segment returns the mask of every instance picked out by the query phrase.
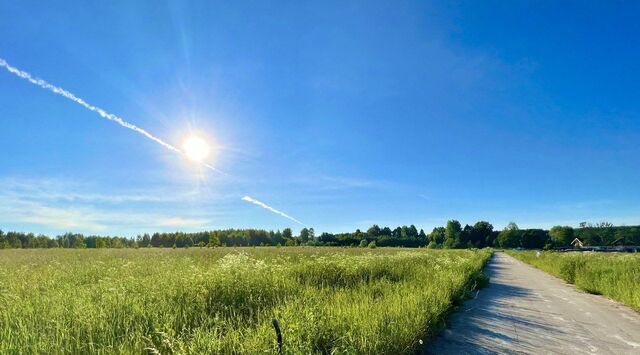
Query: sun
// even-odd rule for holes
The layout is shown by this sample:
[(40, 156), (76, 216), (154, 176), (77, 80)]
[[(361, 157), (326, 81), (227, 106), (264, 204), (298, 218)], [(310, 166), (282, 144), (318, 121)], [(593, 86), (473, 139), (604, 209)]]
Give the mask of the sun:
[(190, 136), (184, 141), (183, 148), (185, 155), (190, 159), (197, 162), (201, 162), (208, 157), (210, 150), (209, 146), (204, 140), (199, 137), (195, 136)]

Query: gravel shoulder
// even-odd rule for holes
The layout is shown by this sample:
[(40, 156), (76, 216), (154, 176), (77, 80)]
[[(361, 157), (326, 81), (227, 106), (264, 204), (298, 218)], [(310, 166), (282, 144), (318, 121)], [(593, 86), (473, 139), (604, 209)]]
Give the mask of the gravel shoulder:
[(425, 350), (424, 354), (490, 354), (497, 353), (554, 354), (640, 354), (640, 314), (625, 306), (601, 296), (584, 293), (561, 280), (521, 262), (503, 253), (497, 252), (485, 270), (491, 278), (491, 284), (478, 292), (473, 299), (469, 300), (452, 315), (446, 329)]

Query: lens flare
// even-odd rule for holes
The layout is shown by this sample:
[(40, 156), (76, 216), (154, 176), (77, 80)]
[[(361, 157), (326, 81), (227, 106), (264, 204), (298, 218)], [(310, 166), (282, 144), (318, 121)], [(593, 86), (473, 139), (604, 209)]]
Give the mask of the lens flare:
[(197, 162), (201, 162), (208, 157), (210, 150), (209, 146), (204, 140), (199, 137), (195, 136), (191, 136), (185, 140), (183, 146), (183, 150), (186, 156), (190, 159)]
[[(115, 122), (121, 126), (134, 131), (170, 150), (180, 154), (188, 158), (213, 171), (226, 175), (227, 174), (203, 161), (210, 154), (210, 147), (204, 140), (196, 136), (192, 136), (186, 139), (182, 150), (164, 141), (160, 138), (153, 135), (147, 131), (133, 124), (126, 121), (122, 118), (90, 104), (65, 89), (55, 86), (41, 79), (36, 78), (29, 73), (21, 70), (8, 64), (4, 59), (0, 58), (0, 67), (4, 67), (7, 71), (42, 88), (73, 101), (91, 111), (95, 112), (103, 118)], [(242, 200), (249, 202), (262, 207), (274, 213), (305, 226), (302, 222), (290, 216), (248, 196), (244, 196)]]

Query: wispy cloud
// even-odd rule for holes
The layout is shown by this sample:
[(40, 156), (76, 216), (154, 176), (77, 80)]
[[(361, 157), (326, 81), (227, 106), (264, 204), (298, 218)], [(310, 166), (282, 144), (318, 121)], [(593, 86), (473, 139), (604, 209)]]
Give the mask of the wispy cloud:
[(357, 177), (334, 176), (328, 175), (321, 175), (315, 174), (311, 177), (300, 177), (293, 179), (294, 183), (300, 184), (321, 190), (336, 190), (349, 189), (384, 188), (391, 187), (392, 184), (384, 181)]
[(272, 212), (283, 217), (293, 221), (303, 226), (308, 227), (307, 225), (295, 218), (264, 203), (260, 201), (254, 199), (249, 196), (245, 196), (241, 198), (243, 199), (242, 200), (249, 202), (255, 205), (259, 206)]
[[(153, 141), (167, 149), (183, 156), (187, 156), (184, 152), (176, 147), (166, 142), (160, 138), (114, 114), (108, 112), (100, 108), (90, 104), (68, 91), (59, 87), (53, 85), (42, 79), (35, 78), (29, 73), (21, 70), (8, 64), (4, 59), (0, 58), (0, 66), (4, 67), (9, 72), (35, 85), (59, 95), (70, 100), (87, 109), (96, 113), (103, 118), (116, 123), (125, 128), (132, 130)], [(197, 161), (203, 166), (213, 171), (221, 173), (221, 171), (205, 162)]]
[[(83, 99), (64, 89), (53, 85), (42, 79), (33, 77), (30, 73), (21, 70), (8, 64), (4, 59), (0, 58), (0, 66), (4, 67), (8, 72), (28, 81), (32, 84), (61, 96), (72, 101), (88, 110), (96, 113), (101, 117), (105, 119), (116, 123), (123, 127), (133, 131), (151, 140), (169, 150), (184, 156), (187, 156), (183, 151), (158, 137), (118, 116), (108, 112), (103, 109), (88, 103)], [(265, 204), (245, 196), (243, 199), (265, 208), (277, 214), (303, 225), (303, 223), (284, 213), (272, 208)], [(208, 164), (206, 162), (198, 161), (199, 164), (213, 171), (227, 175), (227, 174)]]
[(0, 222), (4, 224), (19, 225), (26, 224), (40, 226), (47, 230), (70, 231), (75, 231), (87, 233), (103, 233), (111, 234), (115, 231), (125, 229), (129, 231), (140, 231), (153, 232), (162, 227), (185, 228), (206, 228), (212, 224), (209, 220), (203, 218), (179, 217), (164, 213), (143, 213), (126, 210), (113, 210), (92, 206), (60, 206), (17, 200), (9, 200), (0, 205)]
[(160, 226), (169, 227), (199, 227), (207, 225), (209, 222), (204, 219), (197, 219), (177, 217), (171, 217), (160, 221), (159, 224)]
[(5, 198), (19, 198), (24, 200), (43, 201), (55, 201), (84, 202), (88, 203), (95, 202), (121, 203), (130, 202), (175, 202), (186, 199), (190, 194), (180, 194), (176, 193), (169, 195), (160, 191), (141, 191), (122, 194), (114, 192), (108, 194), (89, 191), (94, 188), (89, 186), (75, 182), (64, 181), (59, 179), (35, 179), (8, 177), (2, 177), (0, 181), (1, 190), (0, 195)]
[(84, 107), (89, 110), (99, 114), (102, 117), (108, 120), (115, 122), (124, 127), (134, 131), (163, 146), (168, 149), (179, 153), (183, 153), (179, 149), (166, 142), (143, 129), (126, 121), (125, 120), (98, 107), (92, 105), (86, 102), (72, 93), (59, 87), (53, 85), (41, 79), (36, 79), (30, 74), (8, 64), (4, 59), (0, 58), (0, 66), (4, 67), (7, 71), (44, 89), (51, 91), (72, 101)]
[(596, 209), (605, 208), (609, 206), (615, 205), (616, 201), (607, 199), (600, 200), (576, 201), (570, 202), (566, 202), (554, 204), (548, 207), (555, 209), (565, 211), (582, 211)]
[(155, 231), (166, 227), (179, 228), (208, 228), (216, 213), (210, 210), (186, 211), (181, 210), (177, 213), (173, 206), (186, 204), (194, 197), (189, 193), (178, 193), (167, 194), (160, 191), (141, 191), (123, 194), (113, 193), (108, 194), (92, 192), (90, 186), (57, 179), (34, 179), (0, 178), (0, 224), (12, 226), (31, 225), (36, 229), (51, 231), (75, 231), (87, 233), (105, 233), (110, 234), (122, 231), (129, 233), (133, 231)]
[(103, 218), (96, 218), (95, 211), (89, 210), (85, 208), (64, 208), (39, 204), (27, 201), (13, 199), (11, 200), (4, 200), (2, 205), (0, 205), (0, 222), (14, 224), (32, 224), (51, 229), (70, 231), (71, 230), (99, 232), (105, 231), (108, 227), (107, 221)]

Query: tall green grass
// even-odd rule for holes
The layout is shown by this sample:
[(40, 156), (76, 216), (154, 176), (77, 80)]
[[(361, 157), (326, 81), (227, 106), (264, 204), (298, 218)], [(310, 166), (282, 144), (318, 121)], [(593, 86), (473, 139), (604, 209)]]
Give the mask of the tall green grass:
[(559, 277), (585, 291), (590, 293), (601, 294), (625, 304), (640, 311), (640, 255), (636, 254), (610, 253), (592, 253), (588, 252), (578, 253), (541, 252), (538, 257), (536, 252), (526, 251), (509, 251), (508, 254), (518, 259)]
[(276, 317), (282, 330), (284, 353), (412, 353), (419, 347), (419, 341), (433, 335), (453, 303), (460, 301), (477, 280), (490, 252), (466, 250), (438, 251), (390, 249), (284, 248), (191, 249), (87, 250), (16, 250), (0, 251), (0, 353), (163, 353), (201, 354), (206, 353), (277, 353), (278, 346), (271, 320)]

